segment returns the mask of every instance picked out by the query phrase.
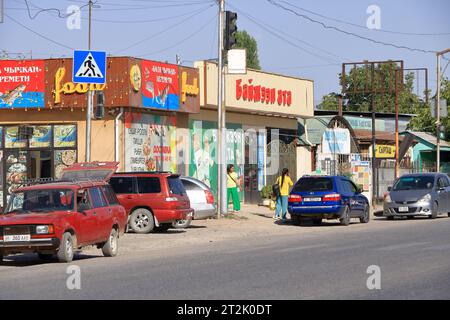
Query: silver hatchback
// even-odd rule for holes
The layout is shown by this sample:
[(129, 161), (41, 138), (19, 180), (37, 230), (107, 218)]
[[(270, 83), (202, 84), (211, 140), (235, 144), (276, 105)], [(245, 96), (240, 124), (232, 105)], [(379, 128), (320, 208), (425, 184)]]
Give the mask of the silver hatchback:
[(408, 174), (404, 175), (395, 181), (393, 187), (388, 189), (389, 193), (385, 197), (383, 215), (392, 220), (396, 216), (405, 216), (409, 218), (416, 216), (427, 216), (432, 219), (436, 218), (439, 214), (447, 214), (450, 218), (450, 180), (447, 175), (440, 173), (420, 173), (416, 174)]
[[(205, 184), (197, 179), (185, 176), (181, 176), (180, 178), (185, 188), (190, 201), (191, 207), (194, 211), (193, 215), (192, 220), (196, 220), (207, 219), (216, 216), (216, 207), (215, 203), (214, 196), (210, 188)], [(173, 226), (176, 228), (186, 228), (191, 224), (191, 219), (186, 220), (181, 220), (174, 222)]]

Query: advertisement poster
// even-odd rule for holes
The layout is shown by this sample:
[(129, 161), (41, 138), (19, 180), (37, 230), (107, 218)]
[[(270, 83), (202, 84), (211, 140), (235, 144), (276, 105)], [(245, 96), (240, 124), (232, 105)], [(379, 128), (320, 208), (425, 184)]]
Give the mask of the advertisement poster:
[(146, 114), (126, 113), (125, 118), (125, 167), (126, 171), (167, 171), (176, 172), (176, 117), (169, 117)]
[(169, 110), (180, 110), (179, 95), (179, 87), (178, 66), (176, 65), (144, 60), (142, 63), (143, 81), (142, 86), (142, 106), (145, 107)]
[(11, 127), (6, 127), (5, 130), (5, 147), (8, 148), (25, 148), (27, 145), (27, 140), (25, 139), (21, 139), (19, 136), (19, 126), (15, 126)]
[(69, 166), (74, 164), (77, 160), (76, 155), (76, 150), (55, 150), (54, 153), (55, 179), (60, 179), (62, 176), (63, 170)]
[(77, 133), (76, 129), (76, 125), (55, 125), (54, 128), (54, 147), (58, 148), (63, 147), (75, 147), (76, 145)]
[(6, 181), (7, 199), (9, 199), (9, 196), (13, 191), (22, 186), (23, 180), (27, 179), (27, 151), (7, 151), (5, 156), (6, 166)]
[(31, 108), (44, 107), (44, 77), (45, 75), (44, 60), (0, 60), (0, 109), (5, 108)]
[(322, 140), (322, 153), (327, 154), (350, 154), (350, 133), (348, 129), (338, 128), (333, 129), (326, 129), (323, 135)]
[(42, 148), (51, 147), (52, 131), (52, 127), (50, 126), (33, 126), (33, 134), (30, 140), (30, 148)]
[[(217, 177), (218, 173), (217, 156), (217, 125), (215, 122), (195, 120), (191, 120), (189, 125), (191, 133), (191, 162), (189, 168), (189, 176), (193, 177), (203, 182), (211, 188), (217, 200)], [(227, 163), (233, 163), (239, 180), (243, 181), (244, 164), (243, 155), (243, 134), (241, 126), (233, 124), (227, 124)], [(242, 190), (240, 197), (242, 200), (244, 194)]]

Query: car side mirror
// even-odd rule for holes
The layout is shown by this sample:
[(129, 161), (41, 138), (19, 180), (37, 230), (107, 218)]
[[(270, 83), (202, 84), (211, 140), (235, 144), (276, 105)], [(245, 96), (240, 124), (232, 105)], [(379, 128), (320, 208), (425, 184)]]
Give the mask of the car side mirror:
[(388, 186), (387, 191), (391, 191), (392, 189), (392, 187), (390, 186)]

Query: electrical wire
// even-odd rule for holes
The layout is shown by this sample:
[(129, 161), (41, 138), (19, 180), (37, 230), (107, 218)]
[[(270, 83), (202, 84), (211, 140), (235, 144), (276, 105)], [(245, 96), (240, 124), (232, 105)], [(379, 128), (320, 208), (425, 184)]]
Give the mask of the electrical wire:
[[(298, 9), (312, 14), (329, 20), (348, 25), (360, 28), (367, 30), (367, 27), (365, 26), (342, 20), (326, 16), (316, 12), (300, 7), (291, 3), (287, 1), (280, 1)], [(373, 31), (394, 34), (406, 35), (417, 36), (441, 36), (450, 35), (450, 32), (440, 33), (418, 33), (402, 32), (384, 29), (371, 29), (371, 31)]]
[(63, 44), (48, 37), (35, 31), (32, 29), (24, 25), (18, 21), (8, 15), (9, 14), (4, 13), (4, 15), (17, 24), (23, 28), (46, 40), (51, 42), (62, 47), (67, 48), (65, 49), (75, 50), (75, 49), (67, 45)]
[(185, 38), (176, 42), (176, 43), (172, 45), (162, 49), (148, 53), (137, 55), (137, 57), (143, 57), (156, 54), (163, 52), (164, 52), (178, 46), (179, 45), (190, 39), (199, 33), (204, 29), (213, 21), (216, 19), (216, 16), (214, 16), (198, 29), (196, 30)]
[(292, 9), (288, 8), (273, 0), (265, 0), (270, 4), (283, 10), (291, 13), (299, 17), (320, 25), (326, 29), (331, 29), (347, 35), (355, 37), (381, 45), (394, 47), (398, 49), (403, 49), (411, 51), (419, 52), (424, 53), (437, 53), (437, 51), (420, 49), (401, 45), (397, 45), (392, 43), (385, 42), (362, 36), (352, 32), (346, 31), (340, 28), (334, 26), (328, 25), (320, 21), (314, 19), (306, 15), (300, 13)]
[[(284, 31), (274, 27), (258, 19), (244, 11), (238, 8), (231, 5), (228, 5), (232, 8), (233, 8), (238, 11), (250, 20), (252, 19), (259, 22), (260, 25), (264, 25), (271, 28), (279, 33), (291, 38), (306, 45), (322, 52), (329, 55), (339, 59), (342, 60), (350, 61), (351, 60), (342, 57), (327, 50), (320, 48), (309, 43), (304, 40), (300, 39), (289, 34), (285, 32)], [(338, 61), (334, 60), (336, 61), (334, 62), (340, 62)]]
[(114, 51), (112, 55), (116, 55), (121, 52), (125, 51), (138, 45), (144, 42), (161, 35), (174, 28), (178, 26), (184, 22), (187, 21), (201, 13), (206, 11), (214, 5), (211, 5), (206, 8), (207, 9), (203, 8), (197, 11), (197, 12), (178, 22), (170, 26), (159, 32), (155, 33), (140, 40), (122, 49)]
[[(24, 0), (28, 14), (29, 18), (32, 20), (36, 18), (40, 13), (44, 12), (48, 12), (53, 11), (57, 12), (59, 18), (66, 18), (74, 14), (75, 12), (68, 14), (61, 15), (61, 11), (59, 9), (55, 8), (41, 8), (33, 4), (32, 5), (37, 8), (40, 9), (37, 13), (34, 14), (34, 17), (31, 13), (29, 5), (28, 0)], [(89, 3), (80, 7), (80, 10), (85, 7), (89, 6), (91, 4)], [(99, 1), (96, 1), (92, 3), (95, 4)]]

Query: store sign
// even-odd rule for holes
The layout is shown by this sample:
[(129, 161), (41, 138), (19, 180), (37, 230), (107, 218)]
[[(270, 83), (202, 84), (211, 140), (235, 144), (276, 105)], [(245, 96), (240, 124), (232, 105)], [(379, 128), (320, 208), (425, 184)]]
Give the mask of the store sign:
[(106, 84), (96, 84), (78, 83), (76, 84), (70, 81), (64, 82), (63, 80), (66, 74), (66, 67), (60, 67), (56, 72), (54, 82), (55, 80), (54, 101), (55, 104), (61, 103), (61, 95), (69, 95), (75, 93), (82, 94), (86, 93), (90, 88), (91, 92), (96, 90), (100, 91), (105, 90)]
[(166, 170), (176, 172), (176, 117), (168, 117), (139, 113), (133, 113), (127, 112), (125, 115), (125, 170), (134, 172), (139, 171), (147, 171)]
[(350, 133), (348, 129), (340, 128), (336, 128), (332, 129), (326, 129), (323, 135), (322, 140), (322, 154), (350, 154)]
[(253, 79), (248, 79), (245, 83), (243, 79), (236, 79), (235, 84), (235, 88), (236, 100), (240, 101), (241, 100), (258, 103), (269, 104), (276, 104), (280, 106), (291, 106), (292, 102), (292, 92), (288, 90), (279, 89), (259, 84), (253, 83)]
[(159, 62), (143, 60), (141, 64), (143, 72), (142, 102), (142, 106), (146, 107), (169, 110), (180, 110), (179, 93), (179, 89), (178, 66)]
[(198, 78), (196, 77), (192, 79), (192, 84), (188, 84), (188, 73), (185, 71), (182, 72), (181, 83), (181, 102), (186, 104), (187, 96), (198, 96), (199, 92), (198, 82)]
[(45, 89), (44, 81), (45, 75), (44, 60), (0, 60), (0, 108), (35, 108), (44, 107), (44, 93)]
[(140, 90), (142, 81), (141, 73), (139, 65), (135, 64), (130, 69), (130, 79), (131, 85), (134, 91), (137, 92)]
[(199, 75), (199, 70), (196, 68), (191, 68), (187, 67), (179, 66), (180, 82), (180, 111), (190, 113), (200, 113), (200, 98)]
[(376, 158), (394, 158), (395, 156), (396, 150), (395, 146), (387, 145), (382, 145), (376, 144), (375, 147), (375, 154)]

